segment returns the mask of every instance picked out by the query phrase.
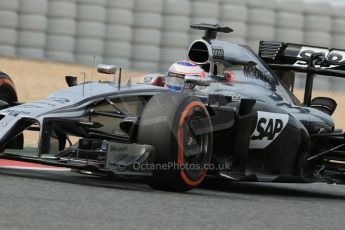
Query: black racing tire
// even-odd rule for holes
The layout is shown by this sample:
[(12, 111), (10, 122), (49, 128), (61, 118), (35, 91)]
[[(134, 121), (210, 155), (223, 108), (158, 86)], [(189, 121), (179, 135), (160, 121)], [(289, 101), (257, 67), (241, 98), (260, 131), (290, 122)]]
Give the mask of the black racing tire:
[(18, 100), (18, 99), (16, 91), (15, 86), (11, 78), (6, 74), (2, 72), (0, 72), (0, 100), (4, 101), (10, 104), (10, 103), (17, 102)]
[[(189, 190), (199, 185), (204, 178), (207, 172), (207, 165), (211, 161), (213, 138), (212, 127), (210, 117), (206, 108), (202, 102), (195, 97), (186, 94), (172, 93), (164, 93), (156, 95), (149, 101), (144, 110), (139, 124), (138, 135), (138, 143), (152, 145), (155, 149), (155, 167), (152, 173), (152, 177), (148, 177), (148, 184), (155, 189), (181, 192)], [(191, 130), (192, 124), (194, 128)]]
[[(16, 102), (18, 102), (18, 99), (15, 86), (11, 78), (6, 74), (2, 72), (0, 72), (0, 101), (4, 102), (10, 105)], [(10, 141), (4, 148), (5, 149), (23, 149), (24, 143), (24, 138), (23, 134), (19, 134), (19, 135)]]

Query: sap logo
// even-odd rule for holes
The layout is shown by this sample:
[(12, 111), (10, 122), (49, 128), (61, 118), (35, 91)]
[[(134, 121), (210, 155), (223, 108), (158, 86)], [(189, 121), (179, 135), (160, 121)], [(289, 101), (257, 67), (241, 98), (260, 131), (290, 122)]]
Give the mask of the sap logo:
[[(335, 63), (339, 62), (339, 64), (345, 64), (345, 52), (344, 50), (340, 50), (332, 49), (330, 52), (328, 49), (324, 48), (302, 46), (297, 56), (297, 58), (309, 59), (313, 53), (322, 53), (324, 57), (325, 57), (327, 61), (331, 61)], [(307, 67), (309, 63), (305, 60), (299, 60), (293, 65), (296, 66)], [(330, 69), (339, 67), (340, 66), (335, 64), (329, 66), (321, 67), (322, 68)], [(316, 67), (320, 67), (320, 66), (321, 65), (316, 65)]]
[[(325, 48), (311, 47), (306, 46), (302, 46), (298, 55), (297, 54), (297, 58), (301, 58), (308, 59), (313, 55), (311, 54), (318, 53), (322, 53), (324, 57), (327, 57), (329, 53), (329, 50)], [(303, 60), (299, 60), (293, 65), (295, 66), (299, 66), (304, 67), (308, 66), (308, 62)]]
[(273, 140), (275, 136), (281, 132), (283, 127), (283, 123), (282, 120), (278, 119), (270, 119), (262, 118), (258, 121), (257, 128), (258, 135), (253, 135), (251, 138), (251, 140), (261, 140), (265, 137), (267, 137), (268, 140)]
[(258, 118), (255, 130), (254, 131), (251, 136), (250, 144), (250, 148), (253, 149), (261, 149), (265, 148), (275, 140), (283, 130), (287, 124), (289, 117), (287, 114), (283, 114), (266, 112), (258, 111)]

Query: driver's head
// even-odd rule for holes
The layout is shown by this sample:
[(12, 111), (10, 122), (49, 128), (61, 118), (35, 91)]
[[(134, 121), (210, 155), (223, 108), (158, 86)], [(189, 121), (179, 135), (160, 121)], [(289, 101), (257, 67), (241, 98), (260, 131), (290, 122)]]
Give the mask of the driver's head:
[(180, 91), (184, 84), (184, 79), (186, 75), (190, 75), (202, 77), (205, 77), (205, 71), (200, 67), (192, 62), (184, 60), (183, 61), (179, 61), (171, 65), (168, 71), (165, 81), (165, 87), (175, 91)]

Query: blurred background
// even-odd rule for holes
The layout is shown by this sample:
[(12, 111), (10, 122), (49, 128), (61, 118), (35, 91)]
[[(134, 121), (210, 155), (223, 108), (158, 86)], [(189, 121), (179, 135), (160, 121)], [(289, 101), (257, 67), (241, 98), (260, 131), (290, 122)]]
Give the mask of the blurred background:
[[(259, 40), (274, 40), (345, 49), (345, 0), (0, 0), (0, 56), (75, 63), (91, 66), (95, 55), (95, 64), (103, 63), (116, 65), (129, 69), (146, 72), (166, 71), (173, 62), (185, 58), (187, 49), (191, 41), (202, 36), (202, 31), (190, 31), (189, 24), (194, 23), (217, 23), (235, 29), (233, 33), (219, 36), (220, 39), (248, 45), (256, 52), (258, 48)], [(345, 81), (325, 77), (316, 79), (315, 88), (323, 90), (342, 90), (345, 85)], [(303, 78), (297, 78), (297, 87), (303, 87)]]

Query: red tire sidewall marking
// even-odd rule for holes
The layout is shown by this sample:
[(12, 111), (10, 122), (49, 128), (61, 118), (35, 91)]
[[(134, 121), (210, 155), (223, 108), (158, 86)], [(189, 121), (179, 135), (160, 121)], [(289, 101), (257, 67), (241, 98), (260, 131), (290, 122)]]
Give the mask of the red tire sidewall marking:
[[(184, 161), (183, 146), (183, 124), (185, 119), (189, 113), (195, 106), (199, 106), (206, 111), (207, 111), (204, 105), (199, 101), (194, 101), (190, 103), (189, 103), (184, 110), (179, 120), (177, 136), (178, 138), (178, 155), (177, 162), (179, 165), (183, 165)], [(180, 174), (184, 182), (190, 186), (196, 186), (201, 183), (201, 182), (204, 178), (206, 174), (206, 170), (204, 169), (199, 173), (200, 177), (198, 180), (191, 180), (186, 174), (184, 170), (180, 170)]]

